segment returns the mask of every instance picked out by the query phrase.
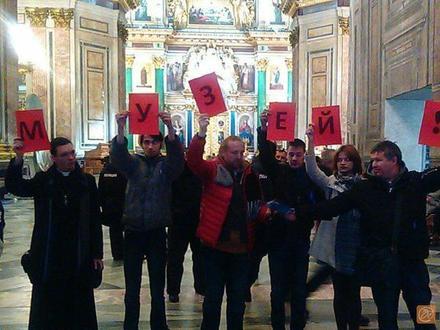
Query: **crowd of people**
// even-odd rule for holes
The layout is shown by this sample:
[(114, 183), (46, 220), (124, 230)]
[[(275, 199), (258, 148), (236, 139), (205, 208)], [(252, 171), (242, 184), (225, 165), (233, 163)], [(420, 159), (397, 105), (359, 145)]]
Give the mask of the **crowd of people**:
[[(219, 329), (223, 296), (226, 289), (227, 312), (227, 329), (242, 330), (246, 301), (252, 301), (251, 287), (258, 277), (261, 259), (268, 254), (271, 289), (271, 324), (274, 329), (286, 329), (285, 301), (290, 301), (290, 329), (304, 329), (308, 318), (306, 298), (330, 275), (334, 290), (334, 313), (338, 329), (356, 329), (367, 320), (361, 316), (361, 286), (371, 287), (378, 314), (379, 329), (398, 329), (397, 319), (399, 296), (401, 291), (416, 329), (435, 329), (435, 324), (417, 324), (416, 307), (432, 303), (428, 271), (424, 260), (428, 255), (429, 241), (426, 204), (427, 195), (440, 189), (440, 169), (434, 168), (421, 172), (407, 170), (399, 147), (391, 141), (380, 141), (371, 151), (371, 160), (365, 170), (358, 152), (353, 145), (344, 145), (335, 151), (326, 151), (320, 160), (315, 154), (313, 125), (307, 129), (307, 144), (299, 138), (289, 142), (286, 150), (278, 149), (267, 137), (268, 114), (263, 112), (258, 133), (258, 154), (251, 164), (244, 160), (245, 145), (239, 137), (231, 136), (223, 140), (217, 157), (207, 160), (203, 159), (209, 116), (200, 115), (198, 133), (194, 136), (186, 153), (175, 133), (169, 113), (160, 113), (160, 118), (168, 129), (168, 135), (141, 135), (139, 139), (143, 154), (130, 154), (124, 134), (128, 112), (116, 115), (118, 134), (111, 142), (111, 151), (96, 186), (94, 177), (83, 173), (77, 163), (73, 144), (65, 138), (55, 138), (51, 143), (52, 167), (29, 180), (22, 179), (23, 143), (19, 138), (14, 141), (15, 158), (10, 161), (6, 176), (6, 190), (18, 196), (33, 197), (35, 202), (35, 220), (30, 250), (22, 257), (22, 264), (33, 285), (29, 329), (98, 329), (93, 290), (102, 280), (103, 254), (102, 224), (109, 226), (112, 258), (123, 262), (125, 282), (125, 306), (124, 329), (138, 329), (140, 310), (140, 293), (143, 262), (147, 261), (151, 302), (150, 325), (153, 330), (167, 329), (165, 291), (171, 303), (179, 302), (184, 257), (189, 245), (192, 251), (194, 291), (203, 298), (203, 316), (201, 329)], [(321, 267), (316, 276), (308, 280), (309, 256), (315, 257)], [(317, 231), (311, 243), (312, 228)], [(160, 153), (165, 144), (166, 156)], [(429, 198), (434, 204), (435, 195)]]

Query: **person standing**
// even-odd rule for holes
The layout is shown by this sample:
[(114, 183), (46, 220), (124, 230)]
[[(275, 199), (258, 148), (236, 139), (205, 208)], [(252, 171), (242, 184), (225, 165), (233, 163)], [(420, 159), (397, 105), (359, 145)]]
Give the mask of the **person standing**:
[(429, 284), (429, 274), (424, 260), (429, 254), (429, 240), (425, 216), (427, 194), (440, 189), (440, 168), (433, 168), (422, 172), (408, 171), (403, 161), (400, 148), (392, 141), (382, 141), (372, 148), (370, 155), (371, 159), (366, 179), (361, 181), (348, 191), (342, 193), (334, 198), (311, 207), (306, 205), (299, 206), (296, 210), (297, 221), (313, 216), (330, 220), (355, 208), (360, 211), (360, 246), (356, 266), (356, 270), (363, 285), (371, 286), (373, 295), (378, 311), (379, 328), (385, 330), (398, 330), (397, 318), (399, 298), (401, 292), (413, 320), (415, 329), (436, 329), (434, 324), (417, 324), (417, 307), (430, 304), (432, 296)]
[(98, 189), (99, 202), (101, 209), (102, 224), (109, 226), (110, 241), (112, 257), (114, 261), (119, 261), (123, 260), (123, 231), (122, 218), (124, 207), (125, 191), (127, 183), (127, 180), (124, 174), (117, 170), (114, 165), (110, 163), (110, 157), (106, 157), (104, 166), (99, 176)]
[(226, 287), (227, 303), (227, 329), (234, 330), (239, 330), (243, 328), (243, 319), (245, 308), (245, 296), (248, 285), (248, 276), (250, 259), (249, 254), (254, 244), (254, 229), (256, 221), (264, 219), (268, 210), (261, 200), (258, 178), (253, 172), (251, 166), (244, 163), (244, 143), (238, 136), (230, 136), (223, 141), (220, 147), (219, 156), (209, 161), (203, 159), (204, 147), (209, 119), (207, 115), (201, 114), (199, 121), (200, 130), (192, 139), (188, 153), (188, 167), (201, 179), (203, 186), (200, 214), (200, 222), (196, 232), (202, 243), (202, 251), (206, 277), (206, 287), (203, 305), (203, 318), (201, 329), (208, 330), (214, 330), (219, 328), (223, 295)]
[(126, 122), (128, 111), (117, 115), (118, 135), (112, 140), (112, 148), (111, 161), (117, 169), (126, 175), (128, 181), (126, 192), (123, 220), (125, 232), (124, 237), (124, 270), (126, 290), (125, 295), (125, 307), (124, 330), (131, 330), (138, 329), (140, 306), (140, 292), (143, 260), (147, 259), (151, 300), (150, 325), (152, 330), (161, 330), (168, 329), (166, 319), (164, 293), (165, 285), (165, 273), (167, 253), (166, 242), (166, 226), (171, 225), (171, 193), (172, 183), (182, 172), (184, 164), (183, 148), (173, 128), (170, 115), (164, 112), (158, 115), (167, 127), (169, 132), (165, 141), (167, 152), (167, 156), (162, 156), (160, 152), (163, 141), (162, 133), (155, 135), (140, 135), (139, 143), (143, 149), (143, 154), (130, 155), (127, 148), (128, 141), (124, 136)]
[(30, 312), (29, 329), (47, 330), (70, 329), (97, 329), (97, 322), (93, 289), (103, 268), (103, 245), (95, 178), (82, 172), (76, 160), (76, 154), (71, 141), (60, 136), (51, 141), (50, 150), (53, 165), (45, 172), (38, 172), (31, 180), (22, 179), (23, 155), (23, 141), (15, 138), (13, 147), (16, 155), (11, 161), (7, 170), (5, 181), (8, 192), (21, 197), (34, 197), (35, 218), (30, 251), (26, 255), (26, 269), (33, 285)]
[(169, 301), (175, 303), (179, 302), (179, 298), (185, 254), (189, 244), (192, 252), (194, 287), (196, 294), (204, 295), (205, 287), (205, 279), (202, 259), (200, 250), (201, 246), (200, 240), (196, 235), (196, 230), (199, 222), (200, 208), (200, 201), (202, 190), (201, 180), (191, 172), (186, 162), (185, 167), (183, 172), (173, 184), (172, 197), (172, 214), (173, 222), (168, 231), (168, 249), (167, 272), (167, 292), (169, 297)]
[[(353, 208), (332, 221), (322, 221), (310, 248), (310, 254), (331, 269), (334, 291), (333, 305), (338, 330), (359, 330), (361, 308), (360, 283), (355, 273), (355, 263), (360, 242), (360, 213)], [(343, 145), (336, 152), (334, 156), (334, 174), (327, 176), (317, 165), (314, 149), (313, 126), (306, 131), (308, 139), (308, 149), (305, 158), (306, 170), (311, 180), (325, 192), (326, 198), (330, 199), (349, 189), (356, 183), (361, 180), (362, 170), (362, 162), (358, 152), (353, 145)]]
[[(291, 313), (290, 329), (303, 329), (306, 324), (306, 303), (307, 291), (306, 284), (309, 261), (310, 235), (313, 224), (313, 218), (309, 218), (305, 221), (294, 223), (275, 217), (269, 228), (271, 238), (268, 249), (269, 265), (271, 284), (271, 321), (273, 329), (278, 330), (285, 329), (285, 297), (290, 291)], [(310, 179), (306, 172), (304, 163), (305, 143), (299, 139), (289, 142), (287, 152), (287, 164), (279, 163), (275, 157), (276, 146), (267, 140), (267, 129), (268, 115), (265, 111), (261, 116), (261, 126), (258, 130), (258, 141), (262, 165), (274, 185), (274, 196), (276, 200), (291, 208), (304, 204), (313, 205), (322, 197), (322, 193), (319, 189)]]

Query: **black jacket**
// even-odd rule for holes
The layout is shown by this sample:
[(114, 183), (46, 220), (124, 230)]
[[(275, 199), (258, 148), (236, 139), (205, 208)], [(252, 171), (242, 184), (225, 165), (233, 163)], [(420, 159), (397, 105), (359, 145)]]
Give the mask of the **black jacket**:
[[(266, 132), (262, 132), (260, 127), (258, 130), (258, 143), (260, 154), (260, 158), (264, 169), (273, 183), (274, 197), (276, 200), (287, 205), (293, 209), (300, 205), (313, 205), (323, 199), (322, 191), (311, 181), (307, 174), (304, 166), (298, 169), (293, 169), (287, 164), (281, 164), (275, 158), (275, 144), (267, 140)], [(271, 225), (274, 236), (278, 238), (288, 235), (291, 237), (299, 237), (303, 239), (308, 240), (310, 236), (310, 231), (313, 226), (313, 222), (316, 218), (306, 215), (306, 219), (293, 223), (284, 221), (284, 220), (275, 218)]]
[(404, 170), (394, 183), (389, 184), (381, 178), (370, 175), (364, 180), (355, 185), (350, 191), (345, 192), (330, 200), (319, 204), (313, 207), (304, 206), (297, 209), (298, 220), (304, 217), (319, 217), (329, 219), (356, 207), (361, 212), (361, 247), (377, 247), (382, 248), (391, 247), (393, 228), (393, 223), (395, 216), (396, 202), (400, 194), (401, 202), (401, 211), (400, 228), (398, 240), (398, 254), (410, 259), (422, 259), (427, 257), (429, 253), (429, 241), (425, 217), (426, 209), (426, 194), (440, 189), (440, 168), (434, 168), (421, 173), (420, 172)]
[(127, 180), (124, 174), (116, 169), (111, 163), (107, 163), (104, 167), (99, 176), (98, 191), (99, 204), (102, 211), (102, 223), (109, 226), (118, 224), (116, 222), (121, 222), (124, 209), (125, 194), (127, 182)]
[(7, 170), (5, 181), (7, 190), (17, 196), (34, 198), (35, 212), (35, 221), (31, 243), (32, 268), (34, 269), (33, 284), (46, 283), (56, 281), (77, 281), (86, 285), (90, 284), (92, 273), (92, 259), (102, 259), (103, 253), (102, 226), (99, 222), (99, 213), (96, 184), (93, 176), (81, 172), (79, 166), (66, 178), (53, 166), (46, 172), (38, 172), (33, 179), (28, 180), (22, 179), (22, 164), (16, 166), (15, 159), (12, 159)]
[(172, 183), (172, 209), (171, 207), (173, 221), (173, 225), (184, 225), (197, 226), (199, 222), (200, 212), (200, 205), (202, 190), (202, 181), (195, 175), (192, 172), (189, 168), (186, 162), (182, 174)]

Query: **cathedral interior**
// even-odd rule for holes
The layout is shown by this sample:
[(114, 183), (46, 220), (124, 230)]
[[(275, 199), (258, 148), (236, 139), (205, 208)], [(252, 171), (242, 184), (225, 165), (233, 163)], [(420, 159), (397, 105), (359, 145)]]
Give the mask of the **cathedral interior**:
[[(426, 99), (440, 101), (440, 2), (432, 0), (122, 0), (7, 0), (0, 2), (0, 185), (3, 185), (4, 170), (13, 154), (11, 145), (16, 134), (15, 112), (42, 108), (49, 137), (64, 136), (72, 140), (80, 161), (88, 173), (99, 174), (103, 158), (108, 155), (108, 143), (116, 134), (115, 114), (127, 110), (129, 93), (158, 93), (161, 111), (169, 112), (177, 135), (186, 147), (197, 132), (199, 112), (189, 87), (189, 80), (213, 72), (217, 75), (228, 111), (212, 118), (207, 136), (206, 155), (217, 154), (221, 142), (230, 135), (240, 136), (246, 144), (246, 155), (253, 156), (257, 151), (257, 129), (260, 115), (273, 102), (294, 102), (296, 106), (296, 137), (304, 138), (313, 106), (340, 105), (343, 143), (355, 144), (365, 161), (373, 144), (387, 138), (399, 144), (409, 169), (422, 170), (440, 163), (440, 148), (419, 145), (418, 136)], [(0, 263), (0, 329), (24, 329), (29, 309), (30, 286), (19, 265), (19, 257), (23, 251), (19, 242), (30, 237), (32, 216), (29, 200), (21, 200), (7, 210), (9, 239)], [(103, 329), (120, 329), (123, 310), (123, 277), (121, 265), (107, 260), (103, 283), (97, 294), (98, 318)], [(199, 327), (201, 306), (191, 292), (190, 260), (186, 260), (183, 302), (168, 306), (171, 328), (187, 329)], [(269, 284), (267, 266), (263, 269), (255, 292), (256, 298), (248, 307), (245, 322), (246, 329), (270, 329)], [(331, 285), (311, 298), (312, 329), (331, 329), (335, 327), (331, 310)], [(25, 169), (27, 176), (48, 168), (50, 160), (46, 150), (26, 154)], [(440, 255), (435, 252), (428, 259), (434, 303), (440, 301)], [(370, 291), (364, 290), (364, 311), (372, 320), (372, 330), (377, 323)], [(401, 328), (411, 328), (408, 312), (402, 307)], [(133, 152), (139, 147), (137, 136), (128, 135), (129, 147)], [(147, 329), (145, 307), (140, 318)], [(147, 291), (148, 283), (145, 276), (142, 289)], [(25, 217), (24, 224), (13, 220)]]

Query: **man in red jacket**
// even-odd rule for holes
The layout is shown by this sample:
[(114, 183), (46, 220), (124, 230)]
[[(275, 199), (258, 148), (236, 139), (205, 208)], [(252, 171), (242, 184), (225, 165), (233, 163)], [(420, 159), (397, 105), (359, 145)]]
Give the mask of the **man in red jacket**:
[(243, 162), (244, 144), (239, 137), (231, 136), (225, 139), (220, 148), (218, 157), (208, 161), (202, 159), (209, 117), (202, 114), (199, 121), (200, 132), (192, 139), (188, 153), (188, 164), (192, 171), (202, 180), (203, 190), (201, 201), (200, 223), (197, 229), (197, 234), (202, 243), (202, 254), (204, 259), (206, 279), (205, 299), (203, 305), (203, 319), (201, 328), (211, 330), (218, 329), (220, 324), (221, 306), (225, 286), (227, 295), (227, 328), (237, 330), (242, 329), (245, 306), (245, 295), (248, 285), (249, 252), (253, 246), (255, 221), (264, 219), (268, 209), (262, 204), (258, 178), (252, 171), (251, 167)]

